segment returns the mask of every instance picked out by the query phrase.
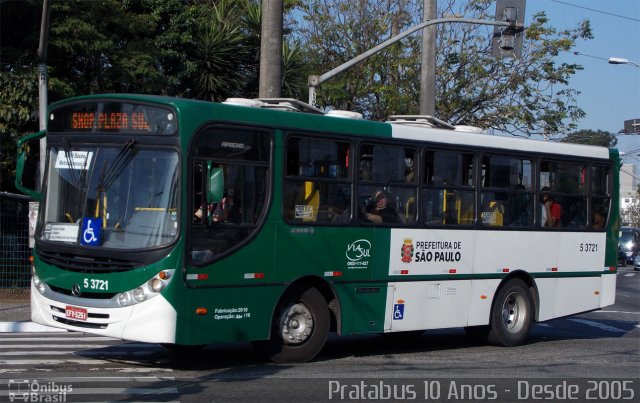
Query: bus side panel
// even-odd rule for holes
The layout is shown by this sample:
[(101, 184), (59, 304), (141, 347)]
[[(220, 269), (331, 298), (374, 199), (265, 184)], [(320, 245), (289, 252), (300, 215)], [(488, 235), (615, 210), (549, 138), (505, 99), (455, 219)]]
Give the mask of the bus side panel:
[[(276, 260), (277, 280), (285, 282), (290, 282), (306, 275), (310, 275), (324, 278), (329, 281), (349, 281), (370, 280), (374, 277), (372, 273), (378, 261), (384, 261), (378, 254), (384, 253), (386, 248), (378, 248), (373, 229), (345, 227), (340, 228), (315, 226), (295, 226), (281, 225), (278, 229), (278, 244)], [(379, 275), (374, 278), (384, 277)]]
[(471, 285), (471, 281), (465, 280), (457, 281), (427, 281), (391, 283), (387, 302), (385, 318), (385, 330), (393, 332), (466, 326), (469, 312)]
[(535, 280), (539, 299), (538, 310), (536, 313), (537, 321), (541, 322), (555, 318), (554, 316), (557, 278), (538, 278)]
[(380, 333), (384, 331), (385, 316), (385, 302), (387, 299), (387, 283), (368, 283), (356, 284), (336, 284), (334, 288), (340, 302), (341, 310), (341, 321), (342, 325), (341, 330), (343, 335), (359, 333), (373, 332)]
[[(433, 230), (393, 228), (391, 232), (390, 247), (390, 254), (388, 262), (388, 274), (391, 279), (399, 279), (404, 276), (411, 275), (429, 275), (444, 276), (453, 280), (456, 276), (472, 274), (474, 261), (476, 231), (466, 231), (442, 229)], [(491, 251), (495, 250), (495, 244)]]
[(501, 281), (500, 279), (489, 279), (485, 280), (473, 280), (472, 284), (469, 314), (467, 324), (469, 326), (485, 325), (489, 324), (492, 302), (498, 287)]
[(606, 306), (613, 305), (615, 301), (616, 284), (617, 278), (616, 272), (612, 272), (610, 273), (604, 273), (601, 277), (600, 294), (601, 292), (600, 305), (601, 308)]
[(518, 269), (529, 273), (538, 272), (547, 272), (553, 267), (558, 267), (559, 233), (542, 232), (496, 231), (481, 231), (476, 238), (476, 258), (474, 262), (474, 274), (505, 275)]
[[(259, 286), (255, 287), (234, 287), (204, 288), (193, 290), (190, 307), (186, 312), (189, 317), (189, 326), (177, 329), (176, 344), (205, 344), (221, 342), (259, 340), (268, 338), (270, 326), (274, 308), (284, 289), (284, 286)], [(195, 313), (196, 308), (206, 308), (208, 312), (204, 315), (199, 315)]]
[(601, 277), (578, 277), (576, 278), (558, 278), (557, 281), (554, 313), (556, 317), (560, 317), (596, 309), (600, 306), (600, 299), (599, 292), (601, 284)]

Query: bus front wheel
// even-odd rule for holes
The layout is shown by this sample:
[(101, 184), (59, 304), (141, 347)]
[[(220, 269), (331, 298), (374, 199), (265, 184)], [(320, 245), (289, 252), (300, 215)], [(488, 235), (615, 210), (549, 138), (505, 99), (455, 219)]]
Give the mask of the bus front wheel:
[(271, 338), (267, 340), (254, 342), (254, 346), (263, 353), (273, 362), (282, 363), (307, 362), (314, 358), (322, 349), (327, 339), (330, 325), (330, 317), (327, 302), (319, 291), (314, 288), (307, 288), (287, 294), (279, 304), (274, 317), (271, 332)]
[(500, 288), (495, 298), (492, 309), (488, 337), (489, 343), (500, 346), (517, 346), (523, 344), (528, 336), (532, 325), (533, 315), (533, 304), (531, 294), (529, 289), (525, 282), (517, 278), (510, 280)]

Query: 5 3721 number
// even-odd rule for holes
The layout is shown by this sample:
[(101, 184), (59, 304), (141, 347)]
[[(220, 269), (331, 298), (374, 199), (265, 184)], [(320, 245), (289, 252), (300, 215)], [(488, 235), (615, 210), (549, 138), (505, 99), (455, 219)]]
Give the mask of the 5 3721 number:
[(594, 243), (581, 243), (579, 247), (579, 251), (582, 252), (597, 252), (598, 248), (598, 244)]
[(83, 286), (85, 289), (96, 290), (108, 291), (109, 287), (108, 280), (104, 280), (92, 279), (84, 278), (83, 282)]

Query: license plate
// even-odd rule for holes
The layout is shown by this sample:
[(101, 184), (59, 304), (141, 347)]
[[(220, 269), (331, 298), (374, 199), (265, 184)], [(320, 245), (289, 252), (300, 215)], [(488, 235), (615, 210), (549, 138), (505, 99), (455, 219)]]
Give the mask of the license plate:
[(85, 321), (86, 321), (88, 316), (87, 309), (71, 306), (66, 306), (65, 310), (65, 314), (67, 318), (76, 320)]

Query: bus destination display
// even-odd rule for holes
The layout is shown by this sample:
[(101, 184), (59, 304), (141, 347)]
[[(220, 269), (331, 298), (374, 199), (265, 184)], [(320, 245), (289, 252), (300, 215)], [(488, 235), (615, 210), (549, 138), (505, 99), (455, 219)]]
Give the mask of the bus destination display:
[(125, 102), (83, 102), (62, 107), (49, 112), (49, 132), (93, 132), (126, 133), (164, 135), (176, 134), (176, 123), (175, 114), (171, 109)]
[(116, 129), (125, 130), (129, 129), (136, 130), (145, 130), (149, 131), (151, 127), (149, 123), (146, 119), (144, 113), (138, 112), (131, 113), (121, 112), (94, 113), (88, 112), (73, 112), (71, 118), (71, 129), (81, 129), (90, 130), (94, 128), (99, 129)]

